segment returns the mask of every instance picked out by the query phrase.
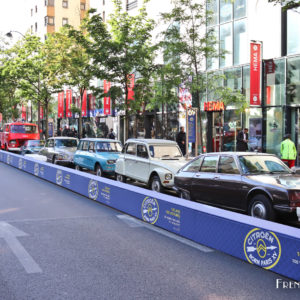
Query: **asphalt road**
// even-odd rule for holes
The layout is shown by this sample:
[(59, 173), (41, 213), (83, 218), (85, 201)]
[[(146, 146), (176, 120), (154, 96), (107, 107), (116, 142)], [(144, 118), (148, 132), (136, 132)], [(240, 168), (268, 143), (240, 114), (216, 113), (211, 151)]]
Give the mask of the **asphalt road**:
[(299, 289), (288, 290), (276, 289), (276, 279), (288, 280), (288, 279), (232, 257), (186, 240), (125, 215), (120, 212), (100, 204), (14, 168), (0, 163), (0, 300), (21, 299), (156, 299), (282, 299), (287, 296), (291, 299), (299, 299)]

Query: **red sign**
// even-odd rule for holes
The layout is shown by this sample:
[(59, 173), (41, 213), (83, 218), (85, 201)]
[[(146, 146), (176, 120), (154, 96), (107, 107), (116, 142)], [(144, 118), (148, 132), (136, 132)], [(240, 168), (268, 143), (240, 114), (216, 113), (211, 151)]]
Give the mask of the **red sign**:
[[(104, 111), (104, 115), (111, 115), (111, 98), (106, 96), (104, 98), (104, 107), (103, 105)], [(104, 83), (104, 92), (105, 94), (109, 92), (111, 85), (111, 83), (105, 80), (104, 79), (103, 85)]]
[(129, 80), (128, 87), (128, 100), (134, 100), (134, 86), (135, 76), (134, 74), (130, 74), (128, 77), (128, 82)]
[(224, 102), (216, 101), (210, 101), (208, 102), (204, 102), (204, 111), (224, 111), (225, 109)]
[(43, 106), (40, 106), (40, 118), (41, 120), (45, 117), (44, 116)]
[(266, 74), (270, 74), (275, 73), (275, 63), (273, 59), (268, 59), (270, 60), (264, 60), (265, 66), (265, 72)]
[(2, 122), (3, 118), (2, 120), (3, 116), (2, 118), (2, 113), (0, 113), (0, 122)]
[(82, 100), (82, 117), (87, 117), (87, 94), (86, 90), (85, 90), (82, 97), (83, 97)]
[(95, 97), (93, 94), (89, 94), (88, 96), (89, 102), (89, 113), (90, 117), (94, 116), (94, 112), (96, 108)]
[(26, 106), (22, 105), (21, 114), (22, 121), (23, 119), (25, 122), (26, 118)]
[(260, 96), (260, 92), (261, 70), (261, 44), (257, 43), (250, 43), (250, 105), (260, 105), (261, 103)]
[(64, 116), (64, 92), (60, 92), (59, 94), (58, 92), (58, 118), (63, 118)]
[(71, 107), (72, 103), (72, 90), (67, 90), (66, 93), (66, 117), (68, 118), (72, 117)]

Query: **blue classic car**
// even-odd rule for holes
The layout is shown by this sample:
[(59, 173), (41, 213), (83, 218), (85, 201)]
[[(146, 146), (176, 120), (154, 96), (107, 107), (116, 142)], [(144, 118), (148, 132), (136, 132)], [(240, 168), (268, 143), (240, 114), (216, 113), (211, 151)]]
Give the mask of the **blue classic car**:
[(76, 152), (75, 151), (74, 159), (75, 169), (80, 170), (83, 168), (95, 171), (96, 175), (101, 176), (105, 173), (109, 175), (113, 175), (115, 171), (115, 164), (117, 160), (122, 149), (122, 146), (120, 142), (115, 140), (110, 139), (92, 138), (84, 138), (86, 139), (81, 139)]

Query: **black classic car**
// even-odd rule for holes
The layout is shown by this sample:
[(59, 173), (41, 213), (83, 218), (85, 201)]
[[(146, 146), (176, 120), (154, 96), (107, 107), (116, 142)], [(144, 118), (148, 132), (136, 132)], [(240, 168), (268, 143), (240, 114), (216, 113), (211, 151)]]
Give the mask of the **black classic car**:
[(245, 212), (251, 216), (269, 220), (275, 220), (277, 215), (283, 213), (290, 213), (295, 215), (298, 207), (298, 215), (300, 211), (300, 175), (288, 168), (276, 155), (246, 152), (222, 152), (220, 153), (211, 153), (200, 155), (180, 169), (175, 177), (175, 188), (180, 196), (182, 198), (207, 204), (227, 209)]

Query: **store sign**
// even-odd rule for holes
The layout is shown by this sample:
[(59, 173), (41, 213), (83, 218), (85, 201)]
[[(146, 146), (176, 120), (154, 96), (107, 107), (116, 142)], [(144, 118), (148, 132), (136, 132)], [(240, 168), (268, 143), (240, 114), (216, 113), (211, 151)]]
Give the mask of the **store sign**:
[(261, 70), (261, 44), (257, 43), (250, 43), (250, 105), (260, 105), (261, 103), (260, 96), (260, 92)]
[(67, 118), (71, 118), (72, 116), (71, 106), (72, 104), (72, 90), (67, 90), (66, 93), (66, 116)]
[[(111, 98), (109, 96), (105, 96), (104, 99), (104, 115), (111, 115)], [(103, 83), (104, 87), (104, 93), (107, 94), (109, 93), (111, 85), (111, 83), (105, 80), (104, 81)]]
[(275, 73), (275, 63), (273, 59), (268, 59), (270, 60), (264, 60), (265, 68), (265, 70), (266, 74), (270, 74)]
[(204, 111), (224, 111), (225, 109), (225, 107), (224, 102), (218, 101), (207, 101), (209, 102), (204, 102)]
[(82, 97), (82, 117), (87, 117), (87, 92), (85, 89)]

